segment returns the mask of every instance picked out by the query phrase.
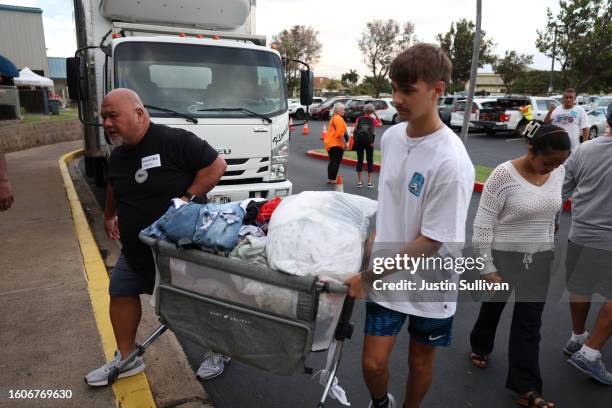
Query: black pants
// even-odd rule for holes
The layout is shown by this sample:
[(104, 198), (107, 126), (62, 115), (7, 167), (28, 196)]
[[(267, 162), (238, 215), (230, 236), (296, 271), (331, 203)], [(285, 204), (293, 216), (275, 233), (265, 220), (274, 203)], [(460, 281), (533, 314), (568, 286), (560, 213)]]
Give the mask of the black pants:
[(493, 350), (496, 330), (503, 310), (511, 293), (515, 291), (516, 302), (514, 308), (510, 332), (508, 362), (509, 366), (506, 383), (507, 388), (520, 394), (530, 391), (542, 392), (542, 383), (539, 364), (539, 351), (541, 320), (550, 278), (550, 273), (553, 257), (552, 251), (535, 254), (527, 269), (523, 262), (523, 254), (510, 252), (494, 251), (493, 255), (495, 264), (501, 277), (510, 284), (511, 290), (496, 293), (490, 301), (482, 303), (479, 315), (471, 334), (470, 341), (473, 352), (481, 356), (490, 354)]
[(357, 157), (356, 172), (362, 172), (363, 168), (364, 150), (366, 155), (367, 163), (367, 169), (368, 173), (374, 173), (374, 149), (371, 145), (366, 147), (359, 147), (356, 149)]
[(328, 180), (335, 180), (337, 176), (344, 151), (341, 147), (331, 147), (328, 153), (330, 159), (328, 165)]

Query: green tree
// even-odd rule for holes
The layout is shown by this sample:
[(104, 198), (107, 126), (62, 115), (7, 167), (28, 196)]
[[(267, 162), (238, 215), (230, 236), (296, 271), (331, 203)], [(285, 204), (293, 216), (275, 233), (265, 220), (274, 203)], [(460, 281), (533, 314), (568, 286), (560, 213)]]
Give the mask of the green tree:
[(355, 87), (357, 84), (359, 79), (359, 75), (356, 70), (352, 69), (349, 72), (342, 74), (341, 79), (342, 83), (346, 86)]
[[(452, 23), (448, 32), (438, 34), (437, 39), (441, 48), (447, 53), (453, 64), (453, 69), (451, 77), (451, 89), (455, 88), (455, 91), (464, 89), (465, 83), (469, 80), (471, 67), (472, 53), (475, 30), (475, 23), (466, 19), (462, 19)], [(491, 53), (495, 45), (493, 41), (487, 38), (485, 31), (482, 31), (479, 61), (478, 67), (483, 67), (484, 64), (492, 64), (495, 60), (495, 56)]]
[(524, 72), (527, 65), (533, 63), (533, 55), (518, 54), (515, 50), (511, 51), (506, 51), (504, 58), (498, 58), (493, 64), (493, 70), (501, 77), (506, 89), (507, 94), (512, 92), (515, 82), (521, 75)]
[(589, 91), (607, 91), (612, 85), (612, 0), (575, 0), (567, 1), (561, 0), (559, 13), (555, 16), (549, 8), (547, 12), (547, 24), (545, 29), (537, 31), (536, 47), (539, 51), (552, 58), (554, 48), (556, 60), (560, 62), (563, 82), (575, 88), (578, 92)]
[(368, 22), (358, 41), (359, 48), (362, 53), (363, 61), (370, 71), (372, 79), (372, 84), (374, 88), (374, 94), (377, 98), (381, 92), (388, 74), (391, 63), (395, 57), (397, 55), (415, 41), (414, 32), (414, 24), (407, 22), (400, 28), (399, 23), (392, 19), (386, 21), (378, 20)]
[[(519, 78), (515, 82), (513, 86), (513, 92), (528, 95), (547, 95), (550, 76), (550, 71), (534, 70), (521, 73)], [(555, 71), (553, 77), (553, 89), (561, 90), (568, 86), (563, 83), (560, 71)]]
[[(300, 25), (296, 25), (289, 29), (285, 29), (277, 35), (273, 36), (273, 42), (277, 44), (277, 49), (283, 57), (292, 60), (299, 60), (311, 64), (316, 63), (320, 58), (322, 46), (317, 37), (319, 33), (312, 28)], [(294, 95), (299, 82), (299, 78), (300, 64), (293, 62), (288, 62), (285, 69), (285, 76), (289, 95)]]

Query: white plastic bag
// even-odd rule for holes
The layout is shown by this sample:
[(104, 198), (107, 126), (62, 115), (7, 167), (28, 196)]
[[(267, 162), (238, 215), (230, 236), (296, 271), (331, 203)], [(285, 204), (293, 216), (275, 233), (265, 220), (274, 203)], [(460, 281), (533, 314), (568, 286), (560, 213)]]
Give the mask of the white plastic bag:
[(328, 277), (342, 281), (351, 274), (358, 272), (361, 265), (363, 253), (363, 244), (367, 236), (369, 219), (376, 211), (378, 202), (361, 196), (337, 192), (320, 192), (308, 191), (284, 199), (274, 212), (268, 227), (268, 239), (266, 247), (267, 257), (271, 268), (280, 270), (294, 275)]

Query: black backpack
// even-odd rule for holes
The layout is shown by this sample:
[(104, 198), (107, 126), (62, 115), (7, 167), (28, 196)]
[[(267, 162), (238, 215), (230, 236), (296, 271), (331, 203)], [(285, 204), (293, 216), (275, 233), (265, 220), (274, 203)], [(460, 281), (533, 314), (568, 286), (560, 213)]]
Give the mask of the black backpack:
[(358, 149), (368, 147), (374, 142), (375, 135), (374, 133), (375, 123), (373, 119), (369, 117), (361, 116), (359, 120), (354, 131), (354, 146)]

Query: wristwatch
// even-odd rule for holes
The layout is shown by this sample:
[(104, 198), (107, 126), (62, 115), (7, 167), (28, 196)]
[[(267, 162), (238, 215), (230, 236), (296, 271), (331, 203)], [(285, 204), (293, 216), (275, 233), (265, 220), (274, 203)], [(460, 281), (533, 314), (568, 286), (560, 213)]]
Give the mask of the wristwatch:
[(190, 201), (188, 202), (193, 202), (197, 197), (196, 195), (188, 191), (187, 191), (182, 195), (185, 197)]

